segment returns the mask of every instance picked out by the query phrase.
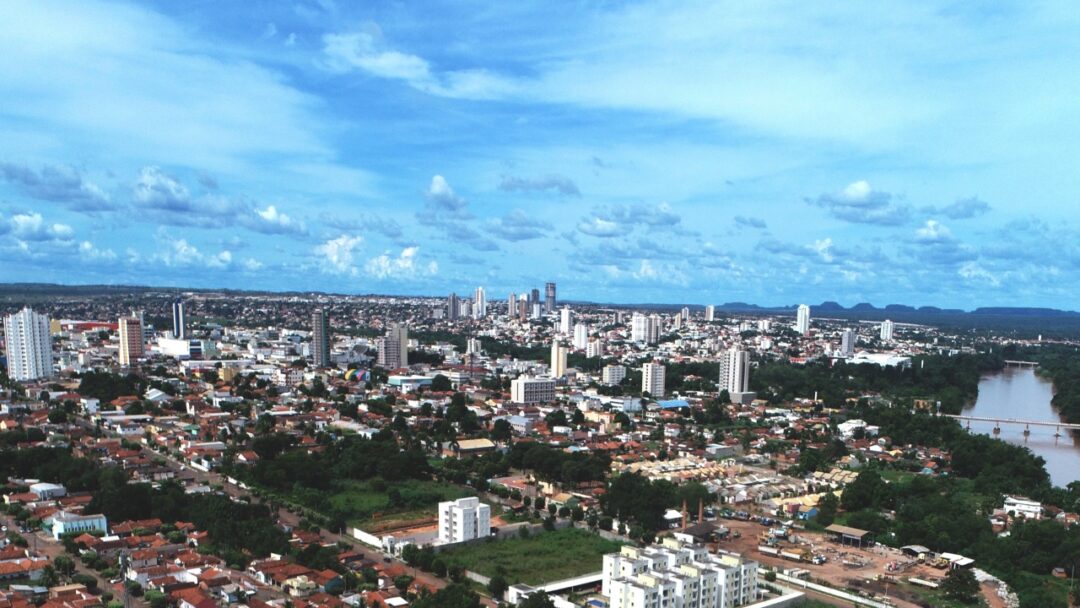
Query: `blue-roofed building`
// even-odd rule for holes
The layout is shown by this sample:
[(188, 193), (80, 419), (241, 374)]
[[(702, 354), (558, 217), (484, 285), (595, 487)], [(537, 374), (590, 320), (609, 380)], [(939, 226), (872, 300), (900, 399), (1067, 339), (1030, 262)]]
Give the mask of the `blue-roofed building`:
[(690, 406), (689, 402), (685, 400), (681, 399), (674, 399), (670, 400), (663, 400), (657, 402), (661, 409), (672, 409), (689, 408)]

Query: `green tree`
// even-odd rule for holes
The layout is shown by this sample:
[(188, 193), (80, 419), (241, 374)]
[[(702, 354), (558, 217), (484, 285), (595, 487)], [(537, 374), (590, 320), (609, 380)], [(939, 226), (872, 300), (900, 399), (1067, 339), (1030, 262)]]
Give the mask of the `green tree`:
[(488, 590), (496, 600), (501, 600), (509, 585), (505, 577), (500, 573), (496, 573), (490, 580), (487, 586)]
[(412, 576), (406, 575), (401, 575), (394, 578), (393, 582), (398, 591), (404, 594), (408, 589), (414, 580)]
[(974, 603), (977, 599), (979, 592), (979, 585), (973, 573), (970, 569), (957, 568), (950, 571), (941, 586), (941, 589), (947, 598), (964, 603)]
[(518, 608), (554, 608), (555, 604), (547, 594), (546, 592), (541, 591), (537, 591), (532, 593), (524, 600), (518, 604)]
[(828, 492), (820, 500), (818, 506), (818, 512), (814, 521), (823, 526), (829, 526), (834, 522), (839, 504), (839, 500), (834, 493)]

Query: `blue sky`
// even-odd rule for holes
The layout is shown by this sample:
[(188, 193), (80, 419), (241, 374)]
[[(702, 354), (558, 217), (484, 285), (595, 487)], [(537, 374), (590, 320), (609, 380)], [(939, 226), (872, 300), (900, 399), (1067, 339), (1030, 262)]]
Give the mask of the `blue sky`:
[(619, 302), (862, 302), (952, 306), (1027, 305), (1072, 308), (1080, 271), (1080, 78), (1080, 13), (1074, 3), (1000, 2), (989, 8), (964, 3), (582, 2), (181, 2), (136, 3), (81, 1), (3, 3), (0, 38), (0, 280), (317, 290), (351, 293), (441, 294), (485, 285), (496, 298), (556, 280), (562, 298)]

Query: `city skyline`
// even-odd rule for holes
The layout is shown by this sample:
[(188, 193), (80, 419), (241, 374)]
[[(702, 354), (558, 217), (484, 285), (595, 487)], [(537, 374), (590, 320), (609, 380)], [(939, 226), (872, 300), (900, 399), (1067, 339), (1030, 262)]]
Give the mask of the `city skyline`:
[(484, 287), (490, 302), (556, 281), (560, 301), (703, 304), (739, 301), (771, 305), (829, 301), (959, 307), (1015, 305), (1076, 309), (1069, 286), (1080, 278), (1080, 231), (1073, 218), (1077, 178), (1060, 164), (1077, 153), (1076, 96), (1064, 95), (1080, 62), (1074, 10), (1031, 2), (978, 10), (950, 5), (856, 7), (764, 7), (717, 3), (632, 3), (551, 12), (542, 4), (466, 8), (436, 4), (421, 9), (308, 2), (231, 7), (82, 2), (21, 5), (0, 27), (0, 73), (8, 106), (0, 122), (0, 251), (6, 262), (0, 280), (427, 295)]

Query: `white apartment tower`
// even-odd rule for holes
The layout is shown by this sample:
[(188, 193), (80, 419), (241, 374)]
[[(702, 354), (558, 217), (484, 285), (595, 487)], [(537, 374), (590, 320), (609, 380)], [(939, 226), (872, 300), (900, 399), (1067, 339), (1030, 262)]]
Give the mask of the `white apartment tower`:
[(715, 320), (715, 305), (707, 305), (705, 311), (705, 321), (711, 322)]
[(602, 382), (606, 385), (618, 385), (626, 376), (626, 368), (621, 365), (609, 364), (604, 367), (602, 371)]
[(881, 325), (880, 332), (880, 340), (888, 342), (893, 340), (894, 332), (894, 323), (890, 320), (886, 319)]
[(182, 300), (175, 300), (172, 305), (172, 337), (176, 339), (182, 339), (186, 337), (186, 314), (185, 305)]
[(52, 375), (52, 348), (49, 318), (26, 307), (19, 312), (4, 318), (4, 327), (8, 372), (10, 378), (17, 381), (27, 381)]
[(734, 608), (757, 601), (757, 577), (758, 563), (730, 553), (711, 554), (704, 546), (685, 544), (673, 538), (665, 538), (659, 546), (642, 548), (625, 545), (619, 552), (605, 555), (603, 561), (602, 594), (609, 598), (609, 608)]
[(574, 325), (573, 332), (573, 346), (575, 350), (581, 350), (585, 349), (588, 343), (589, 333), (587, 324), (578, 323)]
[(560, 334), (568, 335), (571, 333), (572, 315), (571, 309), (568, 307), (564, 307), (561, 311), (559, 330)]
[(398, 323), (394, 323), (385, 336), (377, 341), (378, 356), (377, 364), (386, 369), (396, 369), (408, 366), (408, 327)]
[(132, 315), (131, 317), (121, 317), (118, 322), (119, 334), (119, 365), (127, 367), (144, 356), (143, 328), (141, 321)]
[(810, 307), (805, 304), (800, 304), (797, 310), (796, 331), (801, 335), (805, 336), (809, 334), (810, 324), (811, 320), (810, 313)]
[(732, 348), (724, 353), (720, 363), (719, 374), (719, 390), (726, 390), (732, 395), (749, 391), (749, 377), (750, 361), (748, 352), (737, 348)]
[(647, 316), (641, 313), (634, 313), (631, 320), (631, 341), (641, 344), (654, 344), (658, 342), (660, 330), (660, 320), (659, 316), (654, 314)]
[(642, 393), (646, 392), (656, 399), (663, 398), (665, 394), (665, 368), (662, 363), (655, 361), (644, 364), (642, 370)]
[(568, 349), (556, 340), (552, 344), (550, 368), (552, 378), (559, 378), (565, 375), (567, 366), (567, 359)]
[(599, 339), (588, 340), (586, 347), (586, 357), (590, 358), (601, 357), (604, 355), (604, 342)]
[(473, 319), (481, 319), (487, 316), (487, 303), (485, 291), (483, 287), (477, 287), (474, 294)]
[(473, 497), (457, 499), (456, 501), (439, 502), (439, 524), (438, 539), (441, 544), (464, 542), (478, 538), (484, 538), (490, 535), (490, 506), (479, 502), (479, 498)]

